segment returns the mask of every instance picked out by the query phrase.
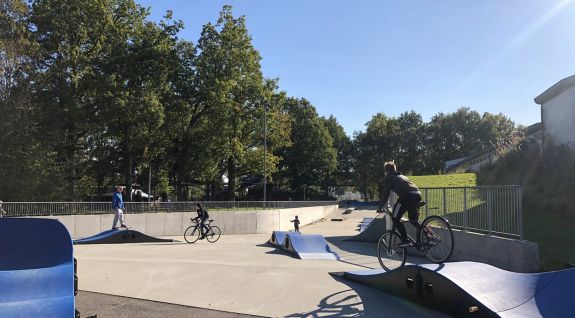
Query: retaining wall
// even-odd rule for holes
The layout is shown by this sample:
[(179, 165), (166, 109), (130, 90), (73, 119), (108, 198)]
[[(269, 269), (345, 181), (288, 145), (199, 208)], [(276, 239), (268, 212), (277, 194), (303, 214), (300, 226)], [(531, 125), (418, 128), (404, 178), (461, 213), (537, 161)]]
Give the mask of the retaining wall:
[[(300, 221), (300, 227), (320, 220), (336, 209), (337, 205), (330, 206), (324, 206), (284, 209), (249, 211), (209, 211), (210, 219), (214, 220), (213, 224), (219, 226), (223, 234), (246, 234), (271, 233), (275, 230), (293, 230), (293, 223), (289, 222), (297, 215)], [(125, 214), (125, 221), (129, 227), (152, 236), (181, 236), (186, 228), (192, 224), (190, 219), (197, 216), (197, 212), (172, 212), (168, 213), (157, 213)], [(42, 217), (56, 219), (65, 225), (73, 238), (79, 238), (93, 235), (111, 228), (114, 216), (113, 214), (102, 214), (100, 215), (73, 215)]]
[[(499, 268), (515, 272), (529, 273), (540, 271), (539, 252), (538, 244), (530, 241), (505, 238), (454, 229), (454, 251), (449, 261), (472, 261), (486, 263)], [(405, 225), (408, 233), (415, 239), (415, 228), (407, 223)], [(391, 228), (390, 218), (386, 215), (386, 224), (387, 228)], [(407, 253), (413, 253), (417, 252), (414, 248), (410, 248)]]

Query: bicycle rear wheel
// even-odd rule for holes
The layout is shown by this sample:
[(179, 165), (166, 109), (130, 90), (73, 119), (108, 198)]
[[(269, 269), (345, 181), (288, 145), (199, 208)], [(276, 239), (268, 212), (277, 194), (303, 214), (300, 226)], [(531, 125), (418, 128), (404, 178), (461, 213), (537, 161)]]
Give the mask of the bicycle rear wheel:
[(187, 243), (193, 243), (197, 241), (199, 239), (201, 232), (197, 226), (191, 226), (187, 228), (184, 233), (184, 238)]
[(429, 260), (435, 263), (443, 263), (450, 257), (454, 249), (454, 241), (453, 232), (448, 221), (442, 217), (438, 216), (430, 216), (424, 220), (421, 226), (420, 231), (421, 245), (424, 253)]
[(396, 245), (400, 243), (401, 239), (399, 235), (394, 231), (386, 231), (381, 237), (378, 242), (378, 258), (379, 262), (383, 269), (388, 270), (392, 270), (401, 267), (405, 264), (406, 260), (407, 252), (405, 247), (397, 247)]
[(209, 231), (206, 237), (207, 240), (212, 243), (216, 242), (220, 237), (221, 233), (220, 229), (216, 226), (211, 226)]

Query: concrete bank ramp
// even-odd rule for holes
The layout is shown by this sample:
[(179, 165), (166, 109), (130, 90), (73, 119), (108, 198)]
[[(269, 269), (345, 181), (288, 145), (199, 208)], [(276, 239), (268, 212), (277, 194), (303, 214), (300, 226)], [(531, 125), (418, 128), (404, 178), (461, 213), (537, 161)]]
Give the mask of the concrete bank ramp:
[(295, 232), (274, 231), (271, 238), (268, 242), (273, 245), (289, 252), (301, 259), (313, 259), (336, 260), (340, 259), (338, 255), (331, 250), (326, 240), (322, 235), (310, 234), (302, 234)]
[(381, 236), (387, 229), (385, 216), (382, 215), (375, 218), (365, 218), (361, 221), (359, 225), (360, 229), (360, 233), (348, 239), (349, 241), (368, 242), (377, 242)]
[(438, 264), (408, 265), (402, 268), (387, 272), (383, 270), (354, 271), (342, 273), (343, 277), (381, 290), (387, 293), (456, 317), (573, 317), (575, 310), (575, 303), (573, 299), (573, 286), (575, 286), (575, 269), (541, 273), (518, 273), (506, 271), (483, 263), (466, 262)]
[(22, 318), (26, 317), (71, 318), (75, 316), (73, 247), (70, 235), (65, 227), (58, 220), (30, 218), (0, 218), (0, 317)]
[(168, 242), (172, 242), (175, 240), (169, 239), (163, 239), (152, 237), (135, 230), (127, 229), (119, 229), (115, 230), (108, 230), (89, 237), (84, 238), (80, 239), (74, 240), (73, 244), (107, 244), (130, 243), (145, 243)]

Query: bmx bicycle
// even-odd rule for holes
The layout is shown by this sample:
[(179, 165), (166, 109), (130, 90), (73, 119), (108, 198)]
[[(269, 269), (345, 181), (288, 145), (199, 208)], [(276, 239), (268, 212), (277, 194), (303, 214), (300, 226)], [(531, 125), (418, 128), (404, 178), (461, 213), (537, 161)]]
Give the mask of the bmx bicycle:
[[(453, 252), (454, 246), (454, 238), (450, 223), (446, 218), (436, 215), (426, 217), (417, 230), (417, 240), (408, 235), (411, 246), (422, 252), (431, 262), (440, 263), (447, 261)], [(380, 265), (386, 270), (392, 270), (404, 266), (407, 258), (407, 246), (397, 246), (401, 241), (401, 236), (394, 223), (392, 229), (384, 232), (378, 241), (377, 251)], [(384, 211), (391, 217), (393, 217), (389, 210)], [(421, 202), (420, 207), (425, 205), (425, 202)]]
[[(196, 218), (190, 218), (193, 224), (186, 229), (184, 233), (184, 238), (187, 243), (194, 243), (200, 238), (202, 231), (202, 225), (198, 222)], [(219, 239), (221, 234), (221, 230), (216, 226), (212, 226), (211, 224), (213, 220), (207, 220), (209, 221), (207, 225), (208, 229), (205, 237), (210, 243), (214, 243)]]

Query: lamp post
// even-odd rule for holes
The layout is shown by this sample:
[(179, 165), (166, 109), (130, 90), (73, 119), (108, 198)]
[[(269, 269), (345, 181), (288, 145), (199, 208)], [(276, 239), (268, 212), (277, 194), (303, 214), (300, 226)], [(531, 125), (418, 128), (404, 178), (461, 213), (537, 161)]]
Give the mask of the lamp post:
[(264, 158), (263, 189), (264, 200), (263, 204), (264, 210), (266, 209), (267, 193), (267, 181), (266, 172), (267, 174), (266, 167), (266, 163), (267, 143), (267, 104), (265, 101), (263, 106), (264, 108)]

